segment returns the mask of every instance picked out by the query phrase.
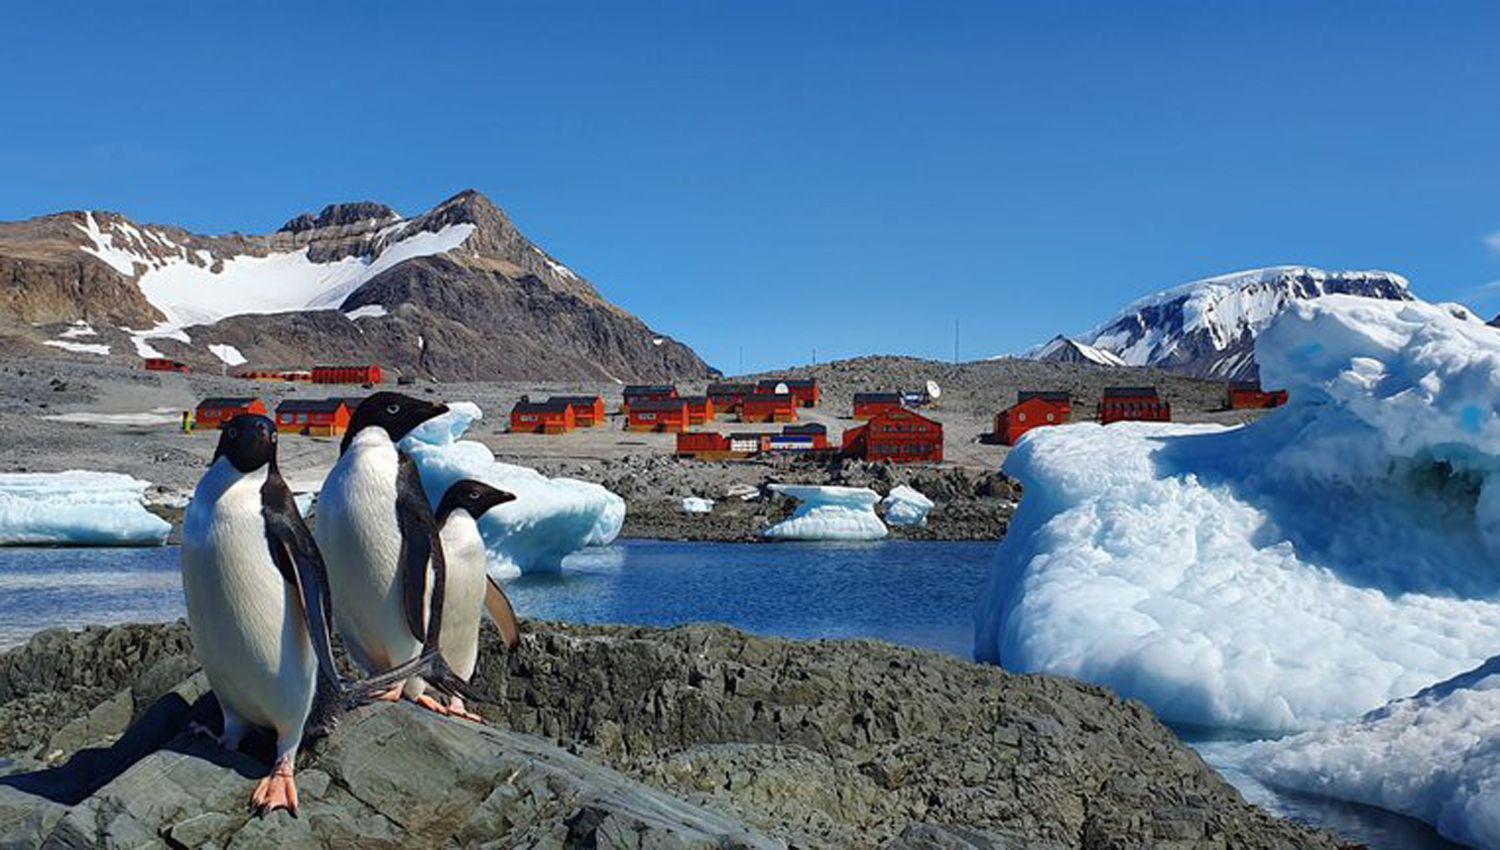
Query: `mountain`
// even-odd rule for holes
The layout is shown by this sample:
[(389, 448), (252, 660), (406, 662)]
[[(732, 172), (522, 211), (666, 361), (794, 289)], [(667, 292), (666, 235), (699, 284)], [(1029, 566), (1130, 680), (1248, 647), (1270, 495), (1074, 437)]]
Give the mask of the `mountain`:
[(0, 225), (0, 347), (14, 351), (64, 351), (121, 359), (164, 355), (199, 366), (240, 365), (287, 366), (345, 362), (372, 362), (405, 374), (449, 380), (500, 379), (653, 381), (701, 378), (713, 372), (689, 347), (657, 332), (601, 296), (593, 285), (522, 235), (507, 215), (479, 193), (469, 189), (412, 219), (375, 202), (345, 203), (298, 215), (270, 235), (204, 236), (178, 227), (138, 223), (116, 213), (80, 210)]
[(1115, 358), (1127, 365), (1152, 366), (1195, 376), (1228, 380), (1251, 380), (1259, 373), (1253, 357), (1255, 337), (1290, 301), (1311, 299), (1330, 294), (1350, 294), (1380, 299), (1404, 301), (1415, 300), (1404, 277), (1386, 271), (1329, 271), (1299, 266), (1286, 266), (1240, 272), (1185, 284), (1136, 301), (1108, 321), (1073, 339), (1059, 337), (1025, 355), (1037, 359), (1092, 358), (1089, 352)]
[(1106, 366), (1124, 366), (1128, 364), (1114, 353), (1080, 343), (1059, 334), (1048, 342), (1029, 351), (1023, 356), (1027, 358), (1041, 361), (1075, 363), (1088, 363)]

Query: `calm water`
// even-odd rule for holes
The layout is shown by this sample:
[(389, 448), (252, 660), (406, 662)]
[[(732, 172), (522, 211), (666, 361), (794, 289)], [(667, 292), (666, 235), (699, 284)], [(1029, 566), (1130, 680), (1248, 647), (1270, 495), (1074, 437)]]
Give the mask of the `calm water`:
[[(723, 622), (753, 632), (800, 638), (868, 637), (970, 657), (974, 606), (983, 588), (994, 547), (992, 543), (732, 544), (626, 541), (570, 556), (561, 574), (523, 577), (506, 583), (518, 613), (533, 618), (665, 626), (697, 621)], [(59, 626), (171, 620), (184, 614), (175, 547), (152, 549), (0, 549), (0, 648), (19, 643), (38, 630)], [(1230, 770), (1225, 774), (1256, 802), (1282, 814), (1322, 825), (1376, 848), (1451, 847), (1423, 824), (1374, 809), (1309, 798), (1277, 796)], [(1216, 763), (1216, 743), (1183, 730), (1183, 737)]]

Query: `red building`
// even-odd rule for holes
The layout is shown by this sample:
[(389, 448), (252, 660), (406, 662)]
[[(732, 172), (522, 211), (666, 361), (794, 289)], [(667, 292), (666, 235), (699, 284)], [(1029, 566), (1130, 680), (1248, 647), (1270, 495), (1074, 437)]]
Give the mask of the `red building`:
[(284, 370), (262, 369), (251, 369), (249, 370), (238, 370), (232, 373), (233, 377), (242, 379), (262, 381), (300, 382), (310, 382), (313, 374), (308, 370)]
[(689, 427), (689, 416), (686, 402), (678, 398), (663, 398), (661, 399), (642, 399), (631, 402), (628, 408), (627, 429), (633, 431), (687, 431)]
[(579, 428), (600, 426), (605, 424), (606, 420), (605, 406), (602, 397), (596, 395), (592, 396), (556, 396), (552, 399), (562, 401), (572, 406), (575, 424)]
[(311, 371), (311, 382), (317, 384), (380, 384), (383, 379), (383, 372), (379, 366), (371, 365), (360, 365), (356, 366), (315, 366)]
[(263, 400), (253, 397), (211, 397), (203, 400), (197, 407), (195, 413), (195, 422), (198, 427), (209, 428), (218, 428), (236, 416), (247, 413), (269, 415)]
[(147, 358), (144, 362), (145, 370), (152, 371), (185, 373), (189, 373), (189, 368), (185, 363), (165, 358)]
[(842, 450), (847, 455), (872, 462), (881, 461), (896, 463), (927, 462), (941, 462), (943, 458), (943, 429), (941, 424), (910, 410), (897, 408), (878, 411), (866, 424), (844, 431)]
[(623, 392), (623, 402), (622, 411), (628, 415), (632, 406), (639, 401), (658, 401), (677, 398), (678, 394), (677, 389), (671, 385), (627, 385)]
[(798, 407), (816, 407), (820, 402), (820, 390), (816, 379), (764, 379), (759, 381), (755, 391), (763, 394), (776, 393), (780, 385), (785, 385), (788, 391), (794, 398)]
[(687, 406), (688, 410), (689, 424), (703, 424), (714, 421), (716, 408), (711, 398), (707, 396), (688, 396), (680, 398)]
[(827, 433), (827, 429), (824, 425), (817, 423), (808, 423), (806, 424), (794, 424), (784, 426), (781, 432), (783, 436), (792, 436), (807, 437), (811, 439), (813, 450), (826, 450), (830, 448)]
[(857, 420), (869, 420), (877, 414), (889, 410), (897, 410), (902, 409), (902, 403), (901, 394), (897, 392), (866, 392), (864, 393), (855, 393), (853, 399), (853, 418)]
[(514, 433), (562, 434), (573, 430), (576, 425), (574, 408), (570, 403), (560, 398), (551, 398), (545, 401), (533, 402), (525, 395), (513, 406), (510, 416), (510, 430)]
[(747, 383), (737, 383), (720, 382), (708, 384), (707, 392), (708, 397), (713, 401), (717, 413), (739, 413), (746, 397), (756, 392), (756, 385)]
[(745, 397), (740, 413), (740, 421), (748, 423), (761, 422), (795, 422), (797, 418), (797, 410), (795, 398), (789, 393), (782, 394), (757, 392)]
[(1104, 424), (1122, 421), (1171, 421), (1171, 411), (1169, 402), (1159, 398), (1155, 387), (1107, 387), (1098, 408), (1098, 420)]
[(1253, 382), (1233, 382), (1229, 384), (1227, 394), (1227, 405), (1229, 409), (1250, 409), (1279, 407), (1288, 401), (1288, 393), (1284, 390), (1264, 391), (1259, 383)]
[(996, 415), (993, 434), (1005, 445), (1014, 445), (1023, 433), (1035, 427), (1059, 424), (1071, 421), (1071, 396), (1065, 392), (1035, 391), (1020, 391), (1016, 404)]
[(732, 451), (730, 438), (716, 432), (678, 432), (676, 439), (676, 456), (707, 460), (729, 458), (735, 456)]
[(323, 399), (289, 399), (282, 402), (276, 408), (277, 431), (327, 437), (342, 435), (347, 431), (353, 409), (344, 398)]

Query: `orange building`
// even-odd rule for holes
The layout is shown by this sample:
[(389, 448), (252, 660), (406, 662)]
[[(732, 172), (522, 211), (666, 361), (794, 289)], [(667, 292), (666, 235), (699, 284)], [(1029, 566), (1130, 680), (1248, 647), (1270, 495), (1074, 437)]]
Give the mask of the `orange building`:
[(687, 405), (689, 424), (705, 424), (714, 420), (716, 411), (715, 404), (709, 396), (686, 396), (679, 399)]
[(820, 390), (816, 379), (763, 379), (758, 382), (756, 389), (756, 393), (775, 393), (780, 385), (785, 385), (788, 391), (794, 398), (798, 407), (817, 407), (820, 402)]
[(316, 384), (380, 384), (383, 379), (383, 373), (380, 367), (375, 365), (358, 365), (354, 366), (315, 366), (311, 371), (311, 381)]
[(510, 416), (510, 430), (514, 433), (564, 434), (576, 428), (576, 420), (573, 406), (565, 400), (558, 398), (551, 398), (546, 401), (534, 402), (524, 395), (513, 407)]
[(624, 388), (622, 411), (628, 415), (632, 406), (638, 402), (653, 401), (658, 401), (678, 398), (678, 393), (676, 387), (671, 385), (629, 385)]
[(797, 408), (795, 398), (789, 393), (782, 394), (757, 392), (745, 397), (740, 413), (740, 421), (748, 423), (763, 422), (797, 422)]
[(1121, 421), (1171, 421), (1170, 403), (1160, 398), (1155, 387), (1106, 387), (1098, 409), (1099, 422), (1105, 424)]
[(247, 413), (268, 415), (267, 408), (261, 399), (254, 397), (209, 397), (200, 402), (195, 411), (195, 421), (198, 427), (209, 428), (218, 428), (236, 416)]
[(854, 394), (853, 401), (853, 418), (857, 420), (869, 420), (879, 413), (888, 410), (897, 410), (902, 408), (902, 400), (900, 392), (864, 392)]
[(940, 423), (922, 416), (911, 410), (896, 408), (879, 411), (866, 424), (845, 431), (843, 437), (843, 452), (847, 455), (872, 462), (881, 461), (893, 463), (941, 462), (943, 458), (943, 429)]
[(144, 368), (148, 371), (155, 371), (185, 373), (189, 373), (189, 367), (184, 363), (166, 358), (147, 358), (144, 362)]
[(313, 436), (341, 436), (347, 431), (353, 409), (344, 398), (323, 399), (288, 399), (277, 405), (275, 418), (278, 430), (284, 433), (298, 433)]
[(739, 413), (746, 397), (756, 392), (756, 385), (748, 383), (717, 382), (708, 384), (707, 395), (713, 401), (717, 413)]
[(665, 398), (651, 400), (643, 399), (630, 402), (627, 418), (627, 429), (633, 431), (687, 431), (689, 427), (688, 406), (681, 398)]
[(561, 401), (571, 406), (573, 410), (575, 425), (581, 428), (604, 425), (606, 421), (605, 405), (601, 396), (554, 396), (553, 401)]
[(1035, 427), (1065, 423), (1071, 420), (1071, 396), (1065, 392), (1041, 391), (1020, 391), (1016, 404), (996, 415), (993, 435), (1006, 445), (1014, 445), (1025, 432)]
[(790, 424), (783, 427), (781, 435), (785, 437), (806, 438), (810, 443), (810, 447), (814, 450), (827, 450), (830, 446), (828, 439), (826, 426), (818, 423), (808, 423), (804, 424)]
[(1278, 407), (1287, 403), (1288, 395), (1286, 390), (1264, 391), (1258, 381), (1249, 382), (1233, 382), (1228, 386), (1227, 397), (1227, 405), (1229, 409), (1249, 409)]

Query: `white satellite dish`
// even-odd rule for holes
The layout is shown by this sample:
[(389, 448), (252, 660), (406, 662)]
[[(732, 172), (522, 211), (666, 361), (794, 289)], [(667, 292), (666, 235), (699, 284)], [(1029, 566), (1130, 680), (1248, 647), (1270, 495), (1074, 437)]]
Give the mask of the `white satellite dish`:
[(936, 381), (928, 380), (926, 383), (926, 390), (929, 397), (934, 400), (940, 398), (941, 394), (941, 389)]
[(790, 390), (787, 384), (783, 382), (779, 382), (775, 388), (775, 394), (789, 394)]

